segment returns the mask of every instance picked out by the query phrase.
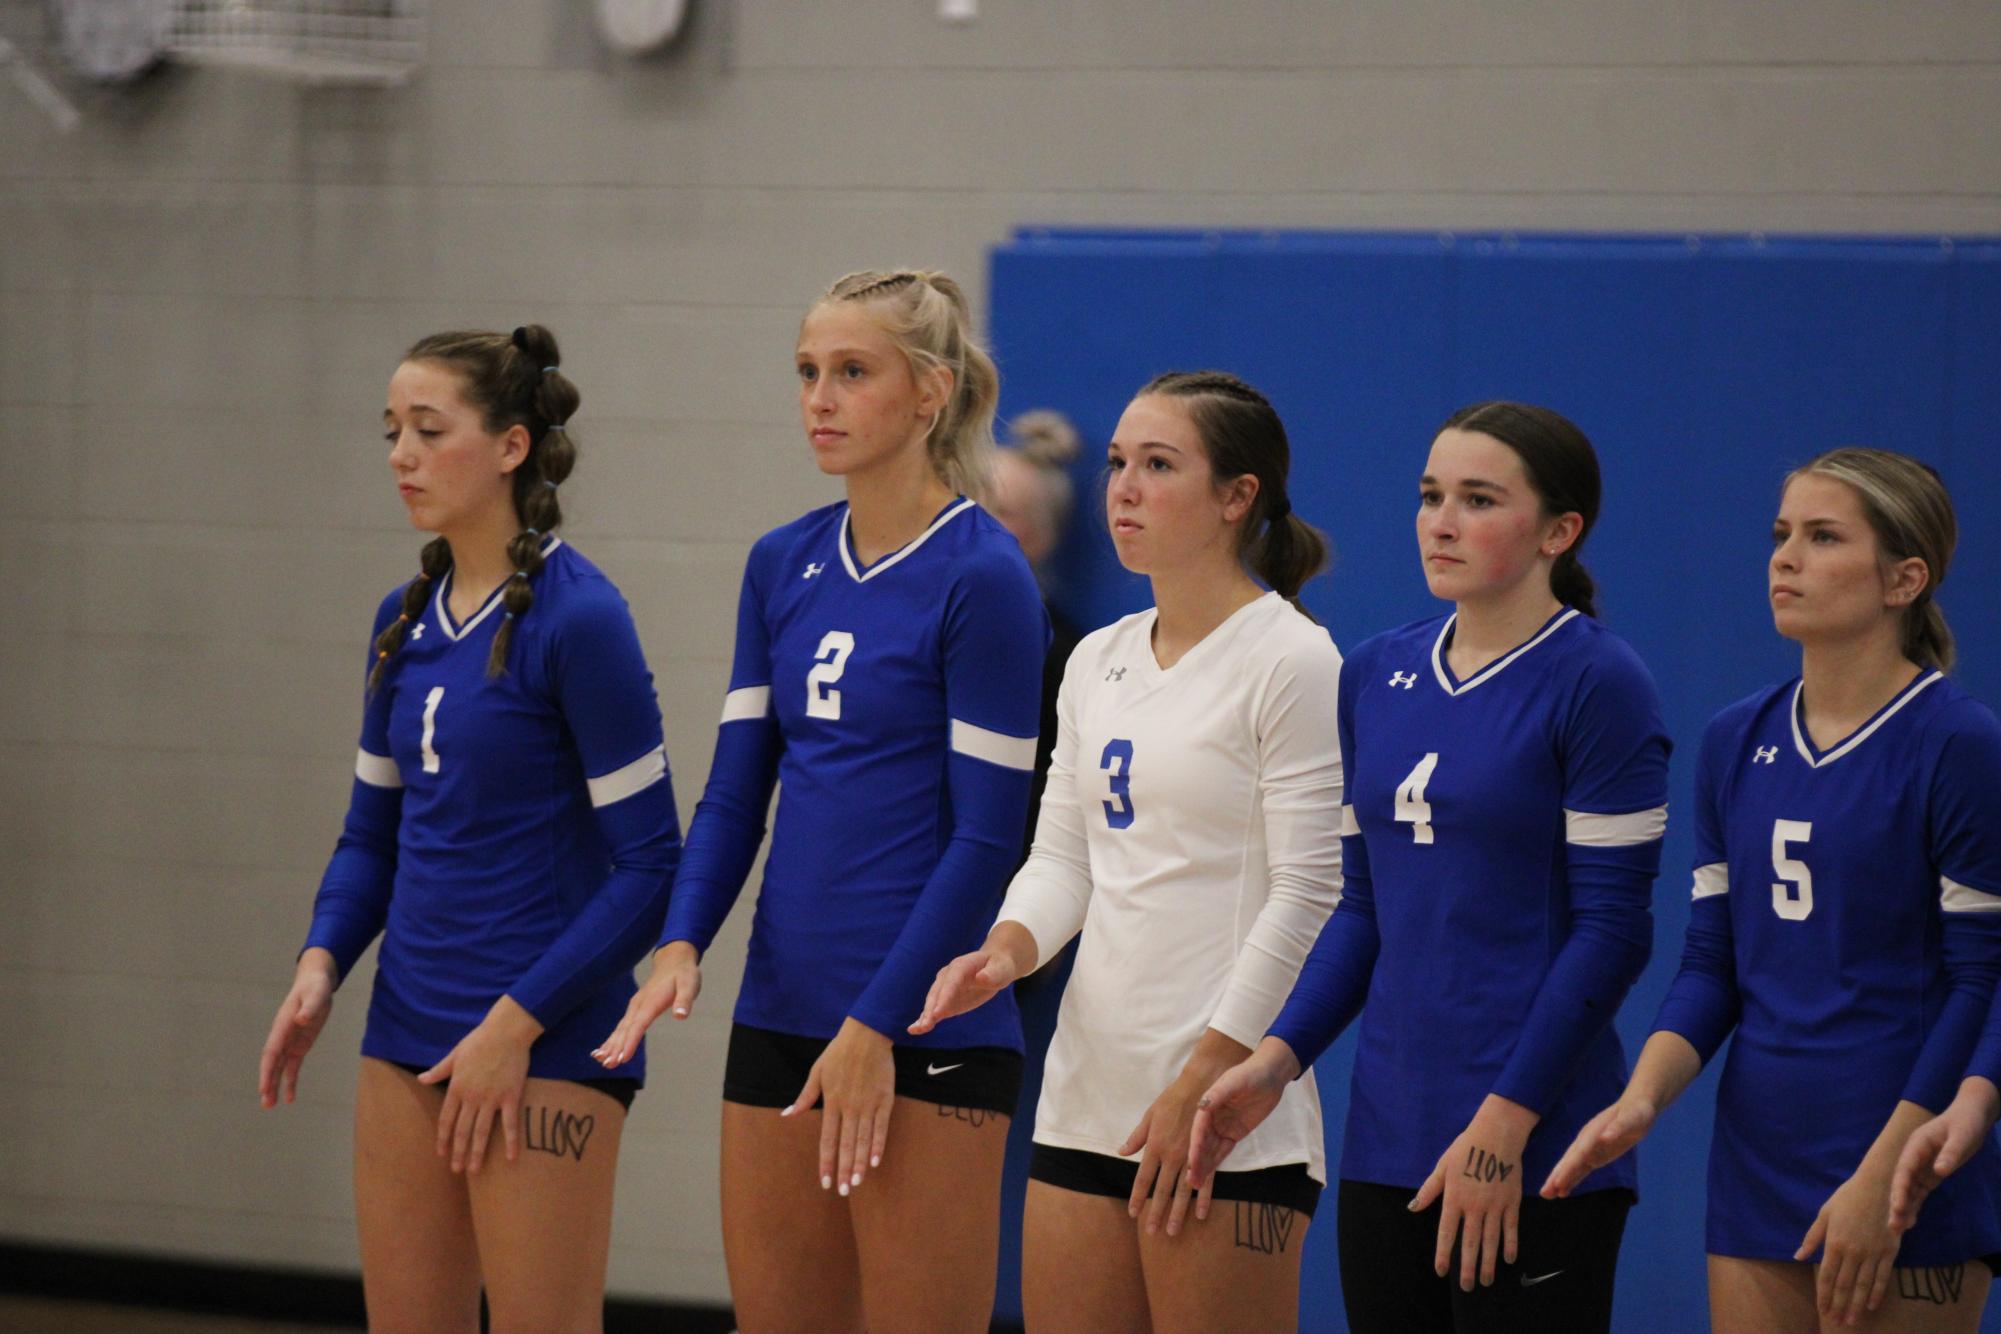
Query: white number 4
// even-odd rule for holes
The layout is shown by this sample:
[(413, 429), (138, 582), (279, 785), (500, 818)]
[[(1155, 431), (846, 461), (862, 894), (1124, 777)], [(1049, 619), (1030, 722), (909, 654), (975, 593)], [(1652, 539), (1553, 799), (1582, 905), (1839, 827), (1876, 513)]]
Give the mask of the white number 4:
[(1432, 810), (1425, 798), (1425, 790), (1436, 768), (1439, 756), (1435, 751), (1426, 754), (1403, 781), (1395, 795), (1394, 820), (1411, 823), (1414, 843), (1428, 845), (1435, 841), (1431, 824)]
[(1772, 860), (1775, 874), (1781, 879), (1772, 885), (1773, 910), (1780, 918), (1793, 921), (1804, 921), (1813, 910), (1812, 875), (1805, 863), (1788, 855), (1788, 844), (1806, 844), (1810, 839), (1813, 825), (1809, 822), (1780, 819), (1775, 821), (1772, 837)]
[(808, 673), (806, 711), (809, 717), (837, 720), (841, 717), (841, 692), (830, 688), (841, 677), (855, 645), (854, 635), (850, 632), (834, 630), (826, 633), (815, 652), (816, 665)]

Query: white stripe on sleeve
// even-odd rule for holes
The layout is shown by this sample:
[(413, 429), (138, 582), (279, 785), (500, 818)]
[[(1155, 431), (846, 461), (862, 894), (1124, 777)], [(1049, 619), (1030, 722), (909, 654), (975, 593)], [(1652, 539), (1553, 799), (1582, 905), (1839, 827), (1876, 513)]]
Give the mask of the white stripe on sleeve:
[(1018, 737), (991, 730), (954, 718), (951, 722), (951, 748), (959, 753), (1004, 767), (1033, 772), (1038, 737)]
[(587, 784), (593, 807), (600, 808), (611, 805), (644, 790), (661, 780), (667, 770), (664, 746), (658, 746), (630, 763), (602, 776), (588, 779)]
[(1565, 810), (1566, 841), (1574, 845), (1596, 847), (1620, 847), (1640, 845), (1663, 838), (1667, 820), (1667, 807), (1663, 805), (1652, 809), (1622, 814), (1600, 814)]
[(1342, 837), (1355, 836), (1360, 833), (1359, 826), (1352, 804), (1345, 804), (1341, 807), (1340, 816), (1340, 829), (1338, 834)]
[(1698, 900), (1727, 893), (1729, 889), (1727, 863), (1718, 862), (1701, 866), (1695, 869), (1691, 899)]
[(389, 789), (398, 789), (404, 786), (399, 771), (393, 758), (374, 754), (361, 747), (357, 753), (355, 772), (358, 779), (374, 787)]
[(1955, 881), (1946, 876), (1940, 876), (1942, 911), (1960, 913), (2001, 911), (2001, 895), (1979, 890)]
[(736, 721), (763, 719), (768, 714), (770, 706), (770, 687), (765, 685), (735, 689), (728, 692), (720, 722), (725, 723)]

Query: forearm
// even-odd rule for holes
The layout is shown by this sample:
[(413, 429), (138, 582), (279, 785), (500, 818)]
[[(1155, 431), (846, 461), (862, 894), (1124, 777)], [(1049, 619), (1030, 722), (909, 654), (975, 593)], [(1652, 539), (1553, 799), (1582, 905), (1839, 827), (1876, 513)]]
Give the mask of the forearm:
[(1204, 1031), (1183, 1068), (1182, 1078), (1205, 1089), (1226, 1071), (1242, 1063), (1253, 1055), (1253, 1049), (1210, 1027)]
[(1677, 1032), (1657, 1031), (1646, 1040), (1627, 1085), (1624, 1097), (1642, 1102), (1657, 1114), (1673, 1103), (1702, 1070), (1702, 1060), (1694, 1047)]
[(1041, 965), (1037, 943), (1033, 933), (1019, 921), (1002, 920), (996, 922), (987, 935), (984, 949), (1007, 958), (1013, 968), (1013, 977), (1027, 977)]

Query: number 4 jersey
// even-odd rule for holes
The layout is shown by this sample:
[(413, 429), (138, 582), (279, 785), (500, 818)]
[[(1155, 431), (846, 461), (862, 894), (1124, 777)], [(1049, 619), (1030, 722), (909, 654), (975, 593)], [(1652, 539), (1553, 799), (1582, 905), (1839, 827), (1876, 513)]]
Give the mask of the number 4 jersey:
[[(1923, 671), (1855, 733), (1824, 750), (1813, 745), (1802, 720), (1799, 681), (1768, 689), (1719, 713), (1705, 733), (1697, 777), (1695, 895), (1683, 960), (1655, 1026), (1684, 1036), (1706, 1062), (1734, 1027), (1735, 1037), (1718, 1089), (1709, 1175), (1707, 1249), (1719, 1255), (1790, 1260), (1827, 1198), (1854, 1172), (1901, 1099), (1942, 1111), (1965, 1070), (2001, 968), (2001, 728), (1989, 711), (1936, 671)], [(1991, 1143), (1929, 1198), (1901, 1247), (1899, 1265), (1951, 1265), (2001, 1249), (2001, 1167)]]
[(823, 507), (758, 539), (746, 565), (734, 662), (709, 779), (694, 819), (661, 939), (707, 948), (743, 885), (760, 844), (774, 781), (781, 791), (735, 1019), (740, 1023), (806, 1037), (831, 1039), (849, 1015), (902, 1045), (1021, 1048), (1020, 1026), (1009, 996), (914, 1039), (905, 1030), (917, 1017), (939, 966), (978, 945), (1020, 848), (1034, 761), (1048, 620), (1032, 575), (1014, 537), (970, 500), (958, 499), (911, 543), (864, 568), (853, 554), (846, 504)]

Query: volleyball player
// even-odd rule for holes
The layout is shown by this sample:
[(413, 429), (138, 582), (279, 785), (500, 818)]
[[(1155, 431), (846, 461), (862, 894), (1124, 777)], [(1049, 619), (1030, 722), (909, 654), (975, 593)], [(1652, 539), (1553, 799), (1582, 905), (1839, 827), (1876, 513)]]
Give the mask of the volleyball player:
[(531, 325), (508, 334), (447, 332), (416, 343), (392, 377), (384, 416), (392, 468), (413, 526), (438, 535), (424, 548), (420, 575), (383, 601), (375, 619), (361, 741), (346, 826), (320, 887), (306, 944), (261, 1056), (260, 1093), (266, 1107), (293, 1100), (300, 1067), (327, 1019), (334, 991), (376, 934), (384, 938), (363, 1043), (355, 1117), (355, 1192), (369, 1327), (379, 1331), (477, 1331), (483, 1282), (496, 1330), (590, 1329), (601, 1323), (616, 1160), (624, 1118), (644, 1072), (637, 1060), (608, 1079), (589, 1051), (632, 994), (631, 968), (657, 933), (680, 840), (654, 690), (626, 604), (604, 574), (559, 538), (558, 492), (577, 457), (567, 424), (580, 399), (548, 330)]
[(1600, 474), (1590, 442), (1571, 422), (1546, 408), (1492, 401), (1455, 412), (1435, 438), (1421, 481), (1416, 530), (1428, 585), (1454, 612), (1372, 638), (1352, 652), (1342, 671), (1338, 718), (1348, 803), (1343, 813), (1344, 889), (1284, 1009), (1253, 1055), (1209, 1089), (1190, 1136), (1194, 1183), (1237, 1155), (1358, 1009), (1361, 1015), (1337, 1205), (1342, 1288), (1353, 1330), (1608, 1330), (1619, 1242), (1635, 1186), (1630, 1162), (1594, 1174), (1570, 1201), (1522, 1200), (1523, 1178), (1545, 1174), (1586, 1118), (1620, 1086), (1625, 1066), (1610, 1020), (1650, 954), (1650, 894), (1664, 829), (1668, 748), (1651, 679), (1630, 648), (1594, 619), (1594, 587), (1578, 556), (1600, 507)]
[(838, 280), (804, 317), (796, 350), (801, 416), (817, 464), (844, 481), (847, 497), (759, 538), (746, 565), (734, 662), (711, 774), (694, 822), (651, 975), (601, 1054), (616, 1069), (660, 1013), (686, 1017), (700, 985), (699, 960), (733, 904), (758, 849), (774, 782), (782, 789), (725, 1071), (722, 1150), (723, 1237), (737, 1317), (744, 1329), (985, 1330), (991, 1315), (997, 1260), (1001, 1158), (1021, 1076), (1021, 1032), (1010, 1004), (912, 1038), (904, 1035), (940, 965), (975, 944), (1018, 857), (1035, 749), (1046, 618), (1019, 544), (968, 497), (986, 477), (998, 377), (974, 338), (961, 289), (943, 274), (909, 271), (856, 273)]
[(914, 1033), (982, 1004), (1055, 957), (1081, 931), (1076, 967), (1063, 997), (1036, 1119), (1024, 1228), (1024, 1315), (1031, 1329), (1150, 1330), (1290, 1327), (1297, 1319), (1299, 1252), (1325, 1176), (1318, 1098), (1310, 1077), (1291, 1090), (1279, 1112), (1211, 1188), (1232, 1219), (1183, 1228), (1190, 1195), (1182, 1169), (1196, 1097), (1265, 1032), (1338, 893), (1340, 766), (1332, 709), (1341, 661), (1327, 633), (1294, 603), (1300, 585), (1325, 564), (1325, 540), (1292, 513), (1286, 487), (1290, 451), (1281, 419), (1258, 391), (1226, 373), (1165, 374), (1144, 387), (1124, 412), (1108, 448), (1107, 520), (1122, 564), (1149, 577), (1156, 606), (1086, 637), (1071, 660), (1060, 692), (1058, 740), (1034, 846), (983, 946), (942, 969)]
[(1707, 728), (1697, 774), (1694, 902), (1681, 966), (1624, 1094), (1585, 1128), (1543, 1190), (1555, 1196), (1638, 1141), (1734, 1030), (1718, 1093), (1708, 1181), (1707, 1242), (1711, 1315), (1718, 1329), (1811, 1330), (1835, 1322), (1926, 1332), (1976, 1329), (1992, 1276), (1984, 1260), (2001, 1250), (2001, 1159), (1984, 1143), (1967, 1168), (1939, 1187), (1901, 1240), (1890, 1222), (1891, 1175), (1908, 1137), (1951, 1099), (1972, 1054), (2001, 968), (2001, 723), (1944, 675), (1954, 659), (1951, 636), (1935, 599), (1957, 536), (1950, 499), (1935, 473), (1913, 458), (1851, 447), (1824, 454), (1788, 476), (1775, 523), (1767, 583), (1776, 630), (1801, 644), (1801, 675), (1728, 707)]

